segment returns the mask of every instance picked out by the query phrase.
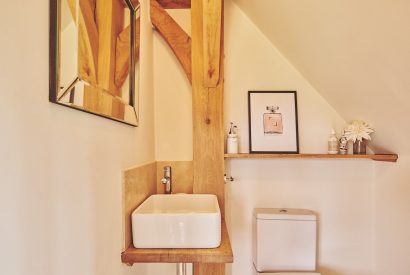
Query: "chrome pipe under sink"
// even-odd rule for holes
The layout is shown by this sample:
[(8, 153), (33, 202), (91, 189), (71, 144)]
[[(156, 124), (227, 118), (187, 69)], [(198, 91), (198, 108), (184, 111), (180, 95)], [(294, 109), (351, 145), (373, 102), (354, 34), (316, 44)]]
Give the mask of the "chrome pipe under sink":
[(177, 273), (175, 274), (180, 275), (187, 275), (186, 268), (186, 263), (177, 263)]

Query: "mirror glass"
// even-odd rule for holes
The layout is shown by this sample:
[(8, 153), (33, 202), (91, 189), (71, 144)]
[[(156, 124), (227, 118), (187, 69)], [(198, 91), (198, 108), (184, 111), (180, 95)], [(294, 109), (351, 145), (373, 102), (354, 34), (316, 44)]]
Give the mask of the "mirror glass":
[(51, 0), (50, 41), (50, 101), (56, 103), (126, 123), (134, 126), (138, 126), (138, 105), (140, 29), (140, 12), (138, 0)]

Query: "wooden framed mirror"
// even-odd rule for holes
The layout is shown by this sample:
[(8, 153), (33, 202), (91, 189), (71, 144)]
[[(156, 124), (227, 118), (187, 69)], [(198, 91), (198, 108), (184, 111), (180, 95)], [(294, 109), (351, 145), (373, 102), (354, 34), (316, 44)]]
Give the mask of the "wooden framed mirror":
[(51, 102), (104, 117), (134, 126), (138, 125), (139, 52), (140, 46), (140, 5), (138, 0), (50, 0), (50, 83), (49, 98)]

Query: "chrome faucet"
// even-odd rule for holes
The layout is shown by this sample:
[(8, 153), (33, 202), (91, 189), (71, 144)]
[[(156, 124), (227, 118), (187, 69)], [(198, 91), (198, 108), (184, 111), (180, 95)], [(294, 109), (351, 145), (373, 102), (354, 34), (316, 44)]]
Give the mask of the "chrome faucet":
[(161, 181), (165, 186), (165, 194), (171, 194), (172, 192), (172, 179), (171, 166), (164, 166), (164, 176)]

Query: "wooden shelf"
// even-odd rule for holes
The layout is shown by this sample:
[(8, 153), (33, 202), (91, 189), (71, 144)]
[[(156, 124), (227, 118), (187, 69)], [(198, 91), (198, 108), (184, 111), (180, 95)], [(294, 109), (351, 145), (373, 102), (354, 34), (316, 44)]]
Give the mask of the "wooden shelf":
[(233, 254), (225, 222), (222, 221), (221, 243), (220, 247), (212, 249), (137, 249), (132, 245), (125, 251), (121, 255), (122, 262), (132, 266), (135, 263), (212, 263), (233, 263)]
[(398, 156), (397, 154), (383, 154), (361, 155), (343, 155), (335, 154), (337, 155), (327, 154), (272, 154), (274, 153), (268, 154), (263, 154), (255, 153), (251, 154), (247, 153), (242, 153), (238, 154), (224, 154), (225, 159), (270, 159), (291, 158), (314, 159), (368, 159), (376, 161), (397, 162)]

